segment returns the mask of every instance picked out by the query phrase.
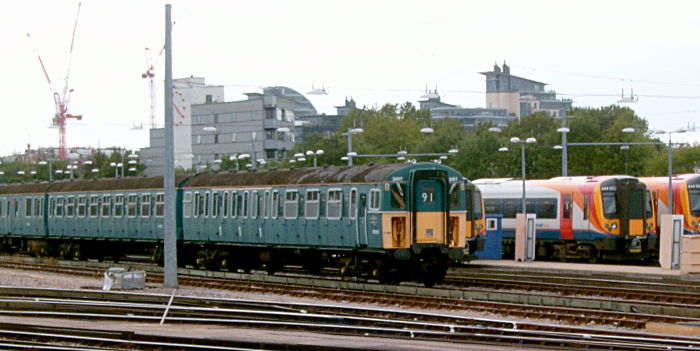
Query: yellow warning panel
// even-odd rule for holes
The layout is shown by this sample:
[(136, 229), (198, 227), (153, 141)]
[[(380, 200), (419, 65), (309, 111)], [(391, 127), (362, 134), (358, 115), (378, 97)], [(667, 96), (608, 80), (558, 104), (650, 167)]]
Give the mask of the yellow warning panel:
[(422, 244), (427, 243), (445, 243), (445, 212), (416, 212), (416, 243)]

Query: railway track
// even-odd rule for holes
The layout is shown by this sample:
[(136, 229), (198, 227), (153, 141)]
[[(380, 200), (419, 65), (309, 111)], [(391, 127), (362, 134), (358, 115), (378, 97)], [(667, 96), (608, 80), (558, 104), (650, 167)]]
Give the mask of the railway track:
[[(692, 317), (630, 311), (635, 305), (625, 311), (606, 310), (602, 309), (547, 306), (541, 304), (488, 301), (481, 299), (449, 298), (450, 292), (439, 289), (429, 289), (414, 287), (385, 287), (389, 289), (397, 289), (412, 290), (415, 294), (379, 292), (382, 286), (377, 284), (357, 284), (356, 289), (364, 288), (361, 294), (356, 290), (303, 285), (310, 282), (308, 278), (289, 278), (249, 275), (236, 275), (250, 280), (236, 280), (233, 284), (231, 279), (204, 277), (200, 275), (215, 275), (216, 272), (193, 271), (201, 276), (191, 276), (180, 274), (179, 283), (183, 286), (266, 294), (276, 294), (341, 302), (373, 303), (388, 306), (401, 306), (407, 308), (418, 308), (447, 311), (475, 311), (515, 317), (546, 319), (577, 325), (605, 325), (635, 329), (643, 329), (648, 322), (665, 323), (700, 322), (700, 318)], [(64, 266), (60, 265), (0, 261), (0, 266), (7, 268), (35, 270), (100, 278), (105, 269), (96, 268)], [(147, 283), (152, 284), (162, 284), (162, 274), (151, 271), (147, 276)], [(516, 295), (525, 300), (535, 300), (526, 293), (509, 293), (489, 291), (506, 296), (506, 301)], [(275, 283), (259, 281), (266, 278), (284, 279), (285, 283)], [(625, 306), (621, 301), (612, 301), (613, 306)], [(694, 308), (689, 308), (691, 314), (699, 311)]]
[[(492, 345), (514, 345), (566, 349), (665, 350), (700, 348), (700, 338), (663, 336), (635, 331), (565, 326), (539, 323), (520, 323), (495, 319), (473, 318), (434, 313), (425, 313), (383, 308), (351, 307), (335, 305), (290, 303), (249, 300), (200, 298), (150, 294), (77, 290), (30, 289), (24, 288), (0, 288), (0, 315), (13, 316), (37, 316), (54, 319), (74, 319), (86, 321), (127, 321), (133, 323), (155, 323), (197, 325), (220, 325), (230, 327), (314, 332), (340, 335), (472, 344), (481, 343)], [(110, 337), (126, 342), (130, 340), (148, 346), (143, 340), (133, 340), (133, 335), (113, 330)], [(182, 345), (174, 340), (162, 340), (176, 349)], [(4, 324), (0, 322), (0, 337), (6, 334)], [(52, 330), (53, 338), (67, 330)], [(212, 340), (207, 340), (206, 345), (218, 346)]]

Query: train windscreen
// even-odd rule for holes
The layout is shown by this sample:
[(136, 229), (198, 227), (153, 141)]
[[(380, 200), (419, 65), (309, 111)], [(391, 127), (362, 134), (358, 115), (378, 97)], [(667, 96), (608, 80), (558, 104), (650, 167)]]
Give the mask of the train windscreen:
[(649, 190), (648, 189), (645, 193), (645, 210), (646, 218), (650, 218), (653, 216), (652, 205), (652, 199), (651, 194)]
[(643, 217), (645, 205), (644, 197), (644, 193), (642, 189), (631, 189), (629, 195), (629, 219), (642, 219)]
[(477, 190), (478, 191), (474, 191), (473, 202), (474, 200), (473, 207), (473, 211), (474, 217), (475, 219), (479, 219), (483, 217), (482, 203), (481, 192)]
[(607, 218), (617, 218), (617, 197), (615, 191), (602, 191), (602, 201), (604, 216)]
[(689, 199), (689, 203), (691, 214), (694, 216), (700, 216), (700, 189), (692, 189), (688, 191)]

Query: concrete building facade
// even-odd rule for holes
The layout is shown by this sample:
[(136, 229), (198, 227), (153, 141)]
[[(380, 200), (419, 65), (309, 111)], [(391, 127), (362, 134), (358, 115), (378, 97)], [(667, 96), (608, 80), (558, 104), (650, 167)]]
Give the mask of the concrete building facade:
[(492, 71), (479, 73), (486, 76), (486, 107), (490, 109), (495, 108), (506, 109), (507, 115), (519, 118), (537, 112), (544, 112), (553, 117), (563, 116), (566, 112), (572, 108), (572, 100), (568, 99), (558, 99), (554, 90), (546, 91), (545, 88), (546, 83), (535, 81), (510, 74), (510, 67), (504, 63), (502, 69), (496, 63)]
[[(174, 159), (176, 169), (193, 169), (192, 130), (192, 105), (196, 104), (220, 102), (224, 100), (224, 86), (206, 85), (204, 77), (187, 77), (173, 80)], [(164, 128), (154, 128), (149, 131), (149, 147), (141, 149), (141, 162), (146, 165), (146, 175), (151, 176), (162, 175), (164, 171)]]

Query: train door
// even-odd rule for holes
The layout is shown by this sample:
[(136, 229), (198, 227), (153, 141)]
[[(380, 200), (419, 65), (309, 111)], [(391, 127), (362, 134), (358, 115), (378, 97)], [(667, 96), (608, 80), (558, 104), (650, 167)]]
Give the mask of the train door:
[(573, 239), (572, 217), (573, 213), (573, 198), (572, 194), (568, 193), (561, 193), (560, 222), (560, 231), (562, 239)]
[(644, 188), (636, 183), (622, 183), (618, 192), (618, 210), (620, 222), (620, 237), (635, 236), (639, 236), (644, 234), (645, 220), (644, 215), (645, 203)]
[(357, 200), (358, 211), (357, 215), (358, 217), (357, 222), (359, 233), (360, 242), (360, 246), (365, 247), (369, 246), (369, 239), (367, 221), (367, 193), (358, 193), (358, 202)]
[(419, 177), (415, 182), (414, 203), (413, 207), (414, 233), (414, 242), (420, 244), (445, 243), (445, 227), (446, 223), (445, 212), (445, 197), (446, 177), (439, 177), (426, 172), (428, 176)]

